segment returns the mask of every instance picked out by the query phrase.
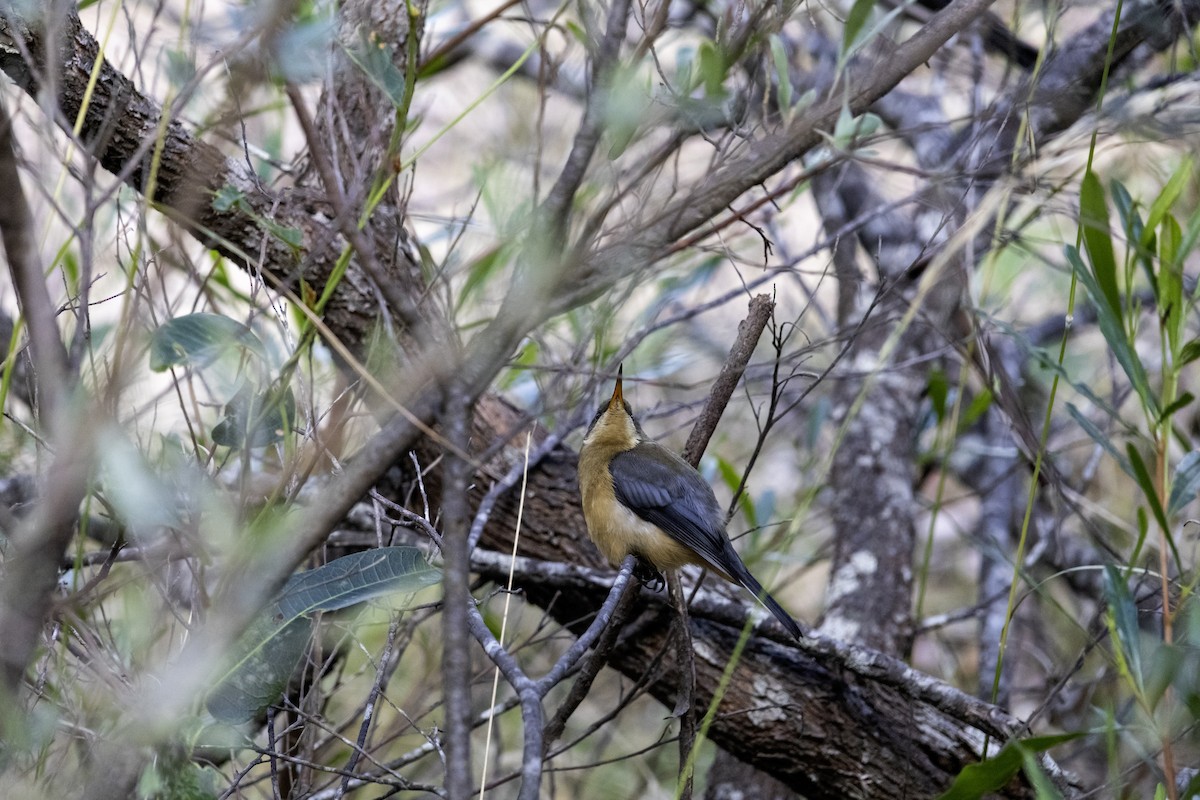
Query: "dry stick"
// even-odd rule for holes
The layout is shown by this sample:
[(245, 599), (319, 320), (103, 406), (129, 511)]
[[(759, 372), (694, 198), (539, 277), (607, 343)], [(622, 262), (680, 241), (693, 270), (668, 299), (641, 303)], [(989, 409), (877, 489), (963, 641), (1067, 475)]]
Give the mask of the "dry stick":
[(774, 303), (767, 294), (759, 294), (751, 299), (747, 317), (739, 324), (738, 335), (717, 378), (713, 384), (707, 401), (685, 445), (682, 456), (689, 464), (697, 465), (737, 385), (740, 381), (774, 309)]
[[(532, 442), (532, 430), (527, 435), (523, 462), (519, 462), (522, 467), (522, 481), (510, 560), (516, 556), (521, 534), (521, 528), (527, 491), (530, 447)], [(510, 605), (513, 592), (513, 580), (514, 568), (511, 563), (505, 588), (504, 607), (501, 617), (501, 627), (497, 639), (503, 647), (510, 613)], [(490, 717), (486, 728), (484, 756), (482, 761), (479, 799), (483, 800), (486, 788), (491, 744), (495, 718)], [(497, 668), (494, 674), (490, 705), (495, 707), (499, 686), (500, 673)]]
[[(689, 436), (682, 457), (693, 467), (697, 465), (736, 387), (741, 379), (774, 309), (774, 303), (768, 295), (761, 294), (751, 298), (747, 317), (739, 324), (738, 333), (699, 417)], [(669, 589), (679, 615), (679, 633), (676, 650), (680, 677), (679, 694), (673, 714), (680, 719), (679, 747), (681, 787), (678, 796), (686, 800), (691, 797), (693, 776), (685, 766), (696, 743), (696, 709), (694, 699), (695, 676), (692, 638), (687, 613), (687, 601), (676, 573), (669, 575)]]
[(364, 707), (357, 740), (345, 767), (345, 772), (335, 795), (338, 800), (351, 790), (350, 781), (360, 758), (365, 751), (367, 735), (375, 715), (375, 707), (389, 673), (387, 665), (392, 656), (398, 634), (400, 621), (397, 617), (389, 625), (385, 646), (380, 658), (377, 674)]
[(522, 779), (519, 800), (537, 800), (540, 793), (540, 783), (545, 749), (542, 736), (544, 713), (541, 700), (564, 677), (586, 649), (590, 647), (606, 626), (620, 598), (630, 582), (635, 561), (630, 555), (625, 560), (609, 595), (593, 623), (559, 659), (547, 674), (537, 681), (532, 680), (523, 670), (513, 656), (502, 646), (488, 627), (475, 604), (468, 605), (468, 623), (471, 632), (520, 698), (524, 738), (521, 773)]
[(693, 769), (688, 768), (689, 756), (695, 745), (696, 738), (695, 689), (696, 679), (693, 644), (688, 617), (687, 600), (677, 570), (667, 572), (669, 598), (677, 613), (677, 621), (675, 641), (675, 651), (679, 677), (678, 695), (672, 715), (680, 720), (679, 741), (679, 775), (680, 785), (677, 791), (677, 800), (691, 800), (693, 787)]
[[(442, 500), (444, 520), (442, 551), (444, 561), (443, 640), (443, 655), (446, 744), (446, 794), (452, 800), (466, 800), (472, 793), (470, 746), (471, 712), (469, 629), (469, 614), (474, 605), (469, 586), (470, 559), (467, 548), (470, 522), (467, 492), (473, 470), (469, 462), (450, 449), (445, 449), (445, 489)], [(462, 385), (452, 385), (447, 400), (445, 414), (448, 437), (458, 448), (469, 447), (472, 402)]]
[[(587, 695), (595, 679), (615, 646), (618, 633), (624, 628), (624, 624), (638, 594), (635, 585), (629, 581), (620, 594), (610, 618), (590, 655), (581, 662), (579, 675), (553, 717), (545, 726), (543, 737), (547, 750), (562, 734), (571, 715)], [(632, 556), (626, 559), (631, 571), (635, 562)], [(626, 569), (623, 563), (622, 572)]]

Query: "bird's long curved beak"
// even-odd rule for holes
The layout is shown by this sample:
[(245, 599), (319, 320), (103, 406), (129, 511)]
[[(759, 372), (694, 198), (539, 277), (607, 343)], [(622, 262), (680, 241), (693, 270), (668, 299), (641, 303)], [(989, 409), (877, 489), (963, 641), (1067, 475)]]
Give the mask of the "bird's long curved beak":
[(614, 406), (621, 408), (624, 402), (623, 397), (622, 381), (623, 371), (623, 362), (619, 367), (618, 372), (618, 376), (613, 394), (609, 404), (610, 408)]

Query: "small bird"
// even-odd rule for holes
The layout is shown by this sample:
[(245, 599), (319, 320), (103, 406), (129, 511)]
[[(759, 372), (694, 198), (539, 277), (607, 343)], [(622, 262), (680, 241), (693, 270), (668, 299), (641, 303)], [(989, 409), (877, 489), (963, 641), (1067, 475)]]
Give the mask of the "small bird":
[(623, 397), (621, 368), (610, 400), (599, 408), (589, 427), (580, 454), (578, 469), (584, 516), (591, 539), (614, 567), (632, 553), (655, 570), (675, 570), (686, 564), (697, 564), (749, 590), (796, 639), (804, 637), (800, 626), (756, 580), (735, 551), (725, 529), (723, 512), (710, 486), (693, 467), (676, 454), (648, 438)]

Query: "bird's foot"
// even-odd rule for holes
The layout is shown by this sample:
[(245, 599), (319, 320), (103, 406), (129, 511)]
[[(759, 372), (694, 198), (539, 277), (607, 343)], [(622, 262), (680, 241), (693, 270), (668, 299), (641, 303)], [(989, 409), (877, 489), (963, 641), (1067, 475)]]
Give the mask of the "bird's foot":
[(655, 568), (651, 563), (639, 556), (632, 575), (644, 586), (651, 589), (651, 591), (658, 592), (662, 591), (665, 585), (665, 579), (661, 572)]

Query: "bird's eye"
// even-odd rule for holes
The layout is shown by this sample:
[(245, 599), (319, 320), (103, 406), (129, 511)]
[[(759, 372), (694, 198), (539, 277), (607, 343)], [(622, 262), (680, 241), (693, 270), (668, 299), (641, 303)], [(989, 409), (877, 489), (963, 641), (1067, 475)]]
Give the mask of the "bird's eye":
[(607, 409), (607, 404), (600, 407), (595, 414), (587, 429), (587, 433), (590, 433)]

